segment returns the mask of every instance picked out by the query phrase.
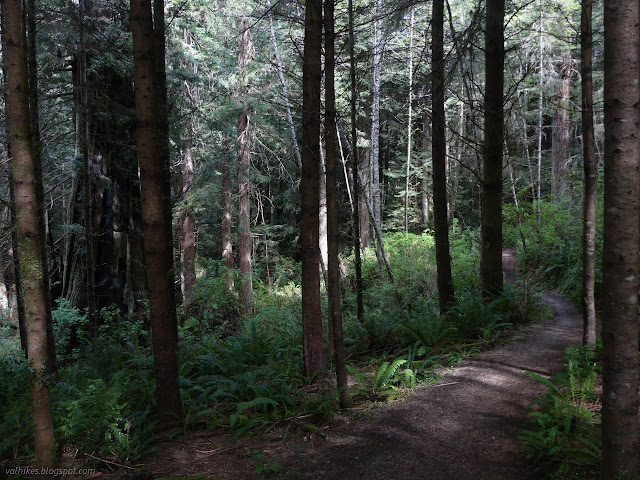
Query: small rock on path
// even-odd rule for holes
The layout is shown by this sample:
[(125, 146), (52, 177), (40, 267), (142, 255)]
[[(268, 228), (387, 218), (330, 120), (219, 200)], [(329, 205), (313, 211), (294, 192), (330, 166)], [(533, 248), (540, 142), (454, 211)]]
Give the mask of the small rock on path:
[(370, 418), (354, 420), (330, 430), (326, 440), (318, 438), (307, 444), (305, 457), (293, 461), (289, 478), (351, 480), (412, 480), (416, 479), (443, 480), (533, 480), (540, 477), (532, 467), (524, 462), (517, 437), (527, 418), (529, 403), (545, 393), (545, 387), (522, 373), (531, 370), (547, 377), (562, 370), (565, 348), (581, 340), (581, 319), (571, 304), (558, 295), (548, 294), (544, 298), (554, 311), (554, 321), (534, 326), (506, 345), (475, 358), (466, 360), (444, 377), (440, 383), (416, 392), (405, 402), (382, 407)]

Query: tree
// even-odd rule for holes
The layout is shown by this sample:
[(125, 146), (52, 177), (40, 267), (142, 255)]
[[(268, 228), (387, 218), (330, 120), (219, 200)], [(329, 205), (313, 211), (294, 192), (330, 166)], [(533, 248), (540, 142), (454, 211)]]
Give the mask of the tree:
[(597, 201), (597, 164), (595, 154), (595, 144), (593, 114), (592, 52), (592, 12), (593, 0), (582, 0), (581, 21), (581, 40), (582, 124), (583, 164), (584, 168), (583, 207), (583, 236), (582, 240), (583, 258), (583, 289), (582, 293), (583, 327), (583, 344), (588, 345), (594, 345), (596, 341), (595, 281), (596, 225)]
[(340, 398), (340, 407), (345, 408), (352, 406), (347, 381), (346, 362), (342, 323), (342, 315), (340, 291), (340, 268), (338, 254), (339, 233), (338, 214), (337, 188), (336, 135), (335, 82), (335, 43), (334, 0), (326, 0), (324, 7), (325, 45), (325, 110), (326, 180), (328, 259), (328, 295), (330, 320), (332, 325), (335, 364), (338, 390)]
[(433, 108), (432, 120), (433, 130), (432, 144), (434, 223), (439, 301), (440, 311), (444, 314), (453, 300), (454, 293), (451, 275), (451, 262), (449, 249), (448, 222), (446, 163), (445, 108), (445, 85), (443, 48), (444, 0), (434, 0), (433, 12), (432, 49), (432, 62), (433, 74), (432, 78)]
[[(244, 106), (238, 117), (238, 155), (240, 168), (239, 173), (239, 208), (238, 217), (239, 245), (238, 250), (240, 271), (243, 275), (241, 291), (241, 303), (243, 307), (245, 316), (250, 317), (253, 313), (253, 293), (251, 257), (252, 249), (250, 215), (250, 186), (249, 177), (251, 146), (250, 119), (248, 106)], [(248, 19), (244, 18), (241, 23), (238, 42), (239, 48), (238, 58), (240, 83), (240, 91), (244, 93), (247, 81), (247, 70), (253, 54), (253, 47)]]
[(353, 228), (354, 256), (356, 284), (356, 309), (358, 322), (363, 324), (364, 318), (363, 295), (363, 289), (361, 267), (360, 222), (359, 189), (357, 134), (356, 116), (357, 106), (357, 83), (356, 74), (354, 16), (353, 0), (348, 0), (349, 34), (350, 78), (350, 106), (351, 128), (351, 158), (353, 195), (354, 201), (353, 208)]
[(605, 143), (604, 192), (603, 313), (603, 354), (602, 440), (603, 444), (602, 479), (626, 478), (636, 479), (639, 473), (640, 449), (638, 415), (638, 393), (640, 368), (638, 360), (638, 310), (640, 227), (638, 219), (640, 188), (638, 180), (640, 173), (640, 135), (639, 85), (640, 67), (639, 3), (620, 0), (605, 2), (604, 21), (604, 99)]
[(491, 297), (499, 294), (503, 287), (502, 260), (502, 170), (504, 131), (503, 121), (504, 51), (504, 0), (487, 0), (486, 9), (485, 50), (485, 61), (484, 142), (481, 221), (481, 286), (486, 295)]
[(179, 386), (176, 353), (177, 344), (175, 299), (174, 294), (172, 244), (166, 240), (171, 237), (171, 223), (167, 224), (170, 196), (168, 177), (169, 171), (161, 153), (163, 140), (159, 138), (161, 131), (158, 124), (160, 96), (155, 72), (154, 37), (150, 0), (131, 0), (131, 25), (133, 36), (136, 106), (138, 123), (137, 135), (144, 236), (144, 249), (146, 262), (149, 305), (151, 320), (158, 414), (166, 420), (183, 414)]
[(41, 467), (52, 467), (55, 463), (55, 441), (48, 384), (45, 380), (48, 366), (46, 307), (45, 291), (46, 287), (42, 257), (39, 211), (35, 185), (36, 181), (32, 140), (29, 97), (30, 87), (28, 75), (24, 27), (22, 23), (22, 6), (20, 0), (5, 0), (4, 5), (7, 67), (8, 85), (8, 116), (16, 197), (17, 225), (21, 255), (21, 273), (23, 292), (25, 298), (28, 348), (28, 357), (32, 367), (31, 394), (36, 464)]
[(320, 275), (318, 266), (320, 261), (319, 238), (319, 214), (320, 202), (319, 187), (320, 165), (320, 108), (322, 25), (322, 0), (308, 0), (306, 4), (303, 64), (303, 106), (302, 171), (300, 188), (302, 220), (300, 238), (302, 261), (302, 306), (303, 346), (305, 370), (308, 377), (325, 368), (323, 329), (320, 299)]

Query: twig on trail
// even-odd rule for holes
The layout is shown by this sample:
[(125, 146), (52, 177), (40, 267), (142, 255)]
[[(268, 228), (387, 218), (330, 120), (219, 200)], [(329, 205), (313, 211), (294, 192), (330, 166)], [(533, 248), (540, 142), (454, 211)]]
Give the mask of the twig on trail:
[(99, 461), (116, 466), (129, 469), (134, 471), (134, 468), (129, 466), (110, 461), (105, 459), (102, 459), (91, 454), (87, 453), (85, 453), (85, 455)]
[(441, 387), (445, 386), (454, 385), (459, 383), (461, 382), (448, 382), (450, 383), (438, 384), (432, 386), (435, 387)]

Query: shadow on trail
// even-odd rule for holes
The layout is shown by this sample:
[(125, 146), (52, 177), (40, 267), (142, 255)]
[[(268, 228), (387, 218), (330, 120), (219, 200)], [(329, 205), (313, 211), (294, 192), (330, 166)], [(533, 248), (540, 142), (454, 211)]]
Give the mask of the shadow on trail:
[(439, 384), (427, 387), (415, 393), (405, 403), (382, 406), (370, 417), (350, 421), (330, 431), (326, 440), (314, 438), (305, 447), (305, 457), (288, 466), (292, 473), (289, 478), (351, 480), (405, 480), (410, 479), (451, 480), (533, 480), (539, 477), (531, 466), (523, 462), (517, 437), (526, 420), (530, 402), (545, 393), (545, 387), (523, 373), (528, 370), (547, 376), (560, 372), (565, 348), (581, 340), (581, 319), (569, 303), (557, 295), (549, 294), (544, 297), (554, 312), (554, 321), (530, 327), (529, 331), (510, 343), (474, 359), (468, 359), (445, 376)]

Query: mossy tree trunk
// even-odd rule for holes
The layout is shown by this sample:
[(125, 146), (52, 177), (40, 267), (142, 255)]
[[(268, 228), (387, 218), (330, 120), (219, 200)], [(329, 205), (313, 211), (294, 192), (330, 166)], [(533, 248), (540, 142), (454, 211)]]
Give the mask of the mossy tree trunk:
[(22, 6), (20, 0), (4, 0), (5, 27), (8, 86), (8, 114), (16, 199), (17, 223), (21, 255), (22, 288), (25, 300), (28, 348), (28, 357), (32, 367), (31, 395), (36, 464), (42, 467), (53, 467), (55, 463), (55, 442), (50, 399), (48, 385), (44, 378), (48, 371), (47, 327), (46, 316), (45, 280), (41, 246), (39, 209), (37, 199), (30, 113), (29, 84), (24, 28), (22, 22)]

